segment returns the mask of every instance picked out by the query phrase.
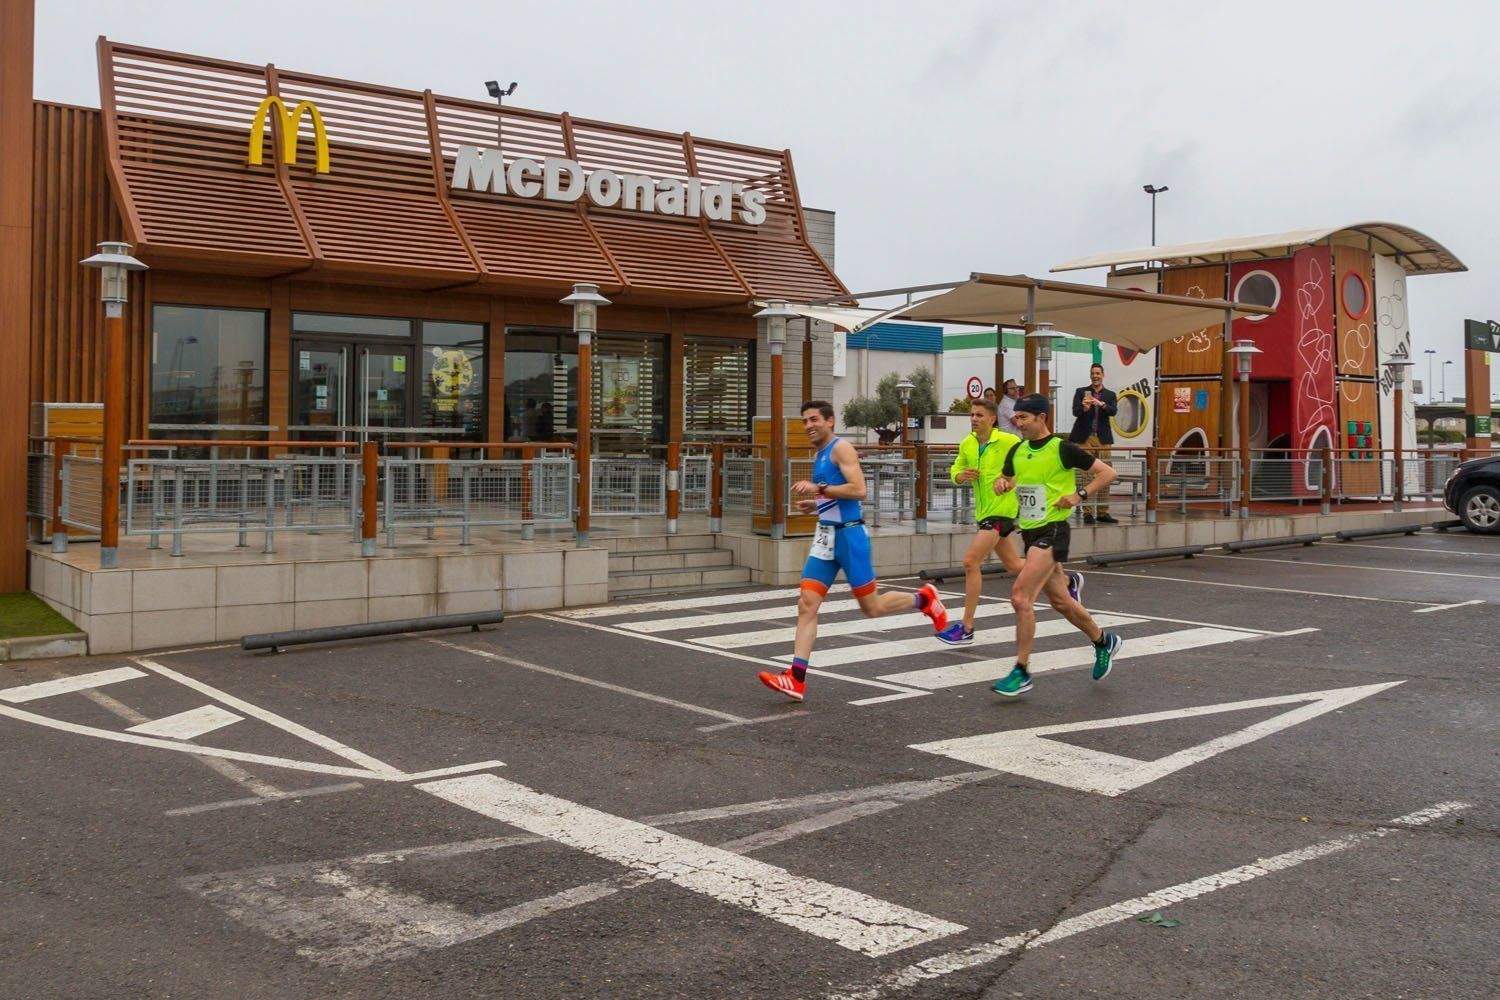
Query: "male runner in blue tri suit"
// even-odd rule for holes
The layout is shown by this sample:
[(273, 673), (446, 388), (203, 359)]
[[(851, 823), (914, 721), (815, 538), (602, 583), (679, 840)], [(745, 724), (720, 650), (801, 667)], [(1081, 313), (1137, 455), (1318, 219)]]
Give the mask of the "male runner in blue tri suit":
[(833, 408), (827, 401), (815, 400), (802, 404), (802, 417), (806, 434), (816, 450), (811, 480), (799, 481), (791, 489), (803, 514), (817, 513), (820, 519), (801, 579), (793, 663), (788, 670), (775, 674), (765, 670), (758, 675), (763, 684), (799, 702), (805, 697), (805, 679), (817, 629), (817, 614), (829, 587), (842, 570), (863, 613), (872, 618), (914, 609), (931, 619), (935, 632), (947, 627), (947, 614), (934, 586), (928, 583), (914, 594), (878, 592), (869, 539), (862, 517), (861, 501), (866, 497), (865, 480), (854, 445), (833, 435)]

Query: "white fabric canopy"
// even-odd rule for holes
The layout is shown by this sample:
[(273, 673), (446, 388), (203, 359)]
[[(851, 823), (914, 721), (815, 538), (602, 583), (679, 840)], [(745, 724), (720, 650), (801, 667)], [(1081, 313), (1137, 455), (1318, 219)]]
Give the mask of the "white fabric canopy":
[(900, 310), (902, 319), (1014, 327), (1026, 325), (1029, 295), (1035, 290), (1035, 323), (1052, 323), (1055, 331), (1144, 351), (1196, 330), (1223, 322), (1226, 308), (1238, 316), (1271, 313), (1269, 308), (1212, 299), (1201, 299), (1124, 290), (1016, 276), (976, 274), (964, 284)]
[(1289, 255), (1298, 247), (1322, 242), (1366, 248), (1379, 256), (1392, 256), (1409, 275), (1466, 271), (1466, 266), (1437, 241), (1410, 227), (1390, 222), (1371, 221), (1330, 228), (1324, 227), (1095, 254), (1061, 263), (1051, 268), (1052, 272), (1141, 264), (1156, 261), (1180, 263), (1222, 263)]

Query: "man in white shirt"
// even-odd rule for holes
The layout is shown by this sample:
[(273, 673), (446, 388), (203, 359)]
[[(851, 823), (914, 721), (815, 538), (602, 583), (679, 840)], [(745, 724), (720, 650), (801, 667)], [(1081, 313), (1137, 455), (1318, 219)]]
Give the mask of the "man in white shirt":
[(1001, 395), (997, 403), (997, 416), (996, 427), (1003, 432), (1019, 435), (1012, 418), (1017, 400), (1020, 396), (1020, 388), (1014, 379), (1007, 379), (1003, 385)]

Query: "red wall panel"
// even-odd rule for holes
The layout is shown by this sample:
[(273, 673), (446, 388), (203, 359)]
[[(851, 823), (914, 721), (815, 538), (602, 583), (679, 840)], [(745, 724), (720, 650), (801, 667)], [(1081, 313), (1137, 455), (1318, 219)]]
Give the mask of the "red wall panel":
[[(1237, 263), (1231, 266), (1231, 296), (1237, 300), (1275, 306), (1273, 315), (1257, 319), (1242, 317), (1234, 320), (1232, 336), (1235, 340), (1250, 339), (1263, 353), (1255, 357), (1252, 372), (1255, 379), (1291, 379), (1295, 369), (1294, 359), (1298, 328), (1298, 308), (1294, 282), (1294, 260), (1290, 257), (1274, 260)], [(1266, 295), (1273, 290), (1274, 296)]]

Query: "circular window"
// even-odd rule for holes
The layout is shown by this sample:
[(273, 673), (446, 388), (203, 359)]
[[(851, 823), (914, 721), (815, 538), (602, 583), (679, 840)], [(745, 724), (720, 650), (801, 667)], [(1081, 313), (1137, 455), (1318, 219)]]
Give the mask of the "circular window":
[(1369, 304), (1367, 288), (1363, 277), (1352, 271), (1345, 274), (1341, 283), (1341, 296), (1345, 312), (1351, 318), (1361, 318), (1365, 313)]
[[(1243, 275), (1235, 287), (1234, 296), (1235, 300), (1242, 303), (1269, 307), (1275, 309), (1279, 304), (1281, 293), (1279, 282), (1272, 274), (1263, 270), (1255, 270)], [(1266, 318), (1265, 314), (1243, 317), (1252, 322), (1258, 322)]]
[(1117, 413), (1110, 419), (1115, 433), (1119, 437), (1130, 438), (1137, 437), (1144, 431), (1149, 419), (1149, 403), (1141, 393), (1127, 389), (1120, 392), (1117, 397)]

